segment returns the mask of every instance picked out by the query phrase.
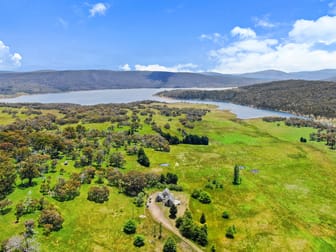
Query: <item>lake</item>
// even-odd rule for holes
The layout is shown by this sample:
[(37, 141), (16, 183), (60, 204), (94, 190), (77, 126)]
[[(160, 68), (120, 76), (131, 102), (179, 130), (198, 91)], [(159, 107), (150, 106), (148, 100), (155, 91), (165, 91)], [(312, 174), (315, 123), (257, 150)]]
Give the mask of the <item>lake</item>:
[[(25, 95), (13, 98), (8, 98), (0, 99), (0, 102), (11, 103), (72, 103), (84, 105), (90, 105), (110, 103), (126, 103), (144, 100), (152, 100), (171, 103), (176, 102), (211, 104), (215, 105), (224, 110), (228, 110), (237, 115), (238, 118), (245, 119), (256, 118), (270, 116), (293, 117), (294, 115), (287, 113), (265, 110), (223, 102), (177, 100), (155, 96), (153, 95), (157, 93), (166, 90), (170, 90), (172, 89), (146, 88), (142, 88), (138, 89), (115, 89), (101, 90), (79, 91), (59, 93), (36, 94), (32, 95)], [(212, 88), (207, 90), (213, 90)]]

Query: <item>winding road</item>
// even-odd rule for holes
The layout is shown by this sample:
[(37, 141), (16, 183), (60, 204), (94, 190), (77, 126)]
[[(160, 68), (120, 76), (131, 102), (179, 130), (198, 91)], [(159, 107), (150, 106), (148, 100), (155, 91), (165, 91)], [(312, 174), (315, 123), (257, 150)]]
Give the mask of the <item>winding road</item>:
[(151, 199), (148, 203), (148, 209), (153, 219), (159, 223), (162, 223), (162, 226), (172, 232), (177, 236), (193, 251), (199, 252), (203, 252), (203, 250), (201, 249), (189, 240), (184, 237), (180, 234), (178, 229), (174, 226), (164, 214), (158, 205), (155, 201), (156, 195), (157, 197), (158, 191), (150, 196)]

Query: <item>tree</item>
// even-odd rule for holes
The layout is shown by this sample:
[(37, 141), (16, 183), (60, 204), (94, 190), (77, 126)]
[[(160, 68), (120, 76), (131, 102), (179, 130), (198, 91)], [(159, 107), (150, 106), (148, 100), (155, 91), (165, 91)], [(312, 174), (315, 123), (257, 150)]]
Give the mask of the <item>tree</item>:
[(40, 227), (43, 227), (45, 230), (45, 234), (49, 234), (52, 231), (57, 231), (61, 229), (63, 224), (64, 220), (60, 213), (54, 208), (52, 207), (50, 207), (46, 209), (43, 209), (39, 218), (38, 222)]
[(178, 211), (176, 206), (175, 205), (174, 203), (170, 208), (169, 213), (170, 213), (169, 218), (174, 219), (176, 218), (176, 215)]
[(165, 243), (163, 248), (163, 252), (176, 252), (177, 250), (176, 242), (172, 237), (168, 237), (168, 238)]
[(175, 174), (171, 173), (168, 172), (166, 176), (165, 182), (168, 184), (177, 184), (178, 178), (179, 177)]
[(93, 186), (95, 187), (91, 187), (89, 190), (87, 199), (90, 201), (93, 201), (97, 203), (102, 203), (106, 201), (108, 201), (109, 197), (109, 191), (107, 187), (105, 186)]
[(134, 220), (130, 219), (124, 224), (123, 231), (127, 234), (134, 234), (136, 231), (136, 224)]
[(241, 184), (240, 171), (240, 166), (236, 165), (235, 164), (234, 170), (234, 174), (233, 183), (234, 185), (238, 185)]
[(200, 218), (200, 223), (202, 224), (206, 223), (206, 218), (204, 213), (203, 212)]
[(150, 166), (150, 162), (149, 159), (145, 153), (144, 149), (142, 148), (140, 148), (138, 152), (138, 156), (137, 161), (139, 164), (143, 166), (148, 167)]
[(13, 191), (13, 187), (15, 183), (16, 175), (16, 170), (13, 164), (6, 158), (0, 157), (0, 200), (3, 199), (9, 194)]
[(27, 237), (32, 237), (34, 234), (35, 233), (34, 230), (35, 223), (34, 220), (30, 219), (30, 220), (25, 221), (24, 226), (25, 224), (25, 229), (24, 236)]
[(134, 196), (135, 196), (139, 193), (145, 188), (146, 184), (146, 182), (144, 174), (136, 171), (131, 171), (126, 174), (127, 175), (122, 176), (122, 185), (123, 189), (127, 195)]
[(32, 184), (32, 180), (40, 176), (40, 171), (39, 171), (37, 163), (36, 164), (32, 158), (29, 158), (26, 162), (22, 162), (21, 168), (19, 170), (19, 175), (21, 180), (28, 179), (28, 185), (31, 186)]
[(74, 199), (74, 198), (80, 194), (79, 189), (80, 185), (80, 181), (79, 181), (76, 179), (70, 179), (66, 181), (62, 178), (61, 177), (58, 181), (58, 183), (54, 186), (53, 191), (53, 196), (56, 200), (61, 201), (66, 201)]
[(141, 235), (136, 235), (134, 240), (133, 245), (137, 247), (141, 247), (145, 245), (145, 240), (143, 236)]
[(233, 225), (231, 226), (229, 226), (226, 231), (226, 237), (230, 239), (234, 239), (234, 237), (237, 231), (236, 230), (235, 226)]
[(206, 246), (208, 243), (208, 239), (206, 230), (203, 228), (197, 228), (196, 231), (197, 229), (195, 236), (197, 243), (201, 245), (202, 246)]
[(0, 215), (3, 215), (9, 212), (10, 211), (9, 206), (12, 205), (12, 201), (11, 201), (8, 199), (2, 199), (4, 200), (0, 200)]
[(134, 200), (134, 204), (138, 207), (142, 207), (144, 203), (144, 199), (145, 195), (143, 192), (140, 192)]
[(111, 153), (111, 154), (109, 158), (109, 162), (110, 166), (114, 167), (121, 168), (125, 165), (126, 162), (123, 156), (120, 152), (115, 152)]
[(200, 192), (199, 201), (204, 204), (208, 204), (211, 203), (211, 197), (209, 193), (205, 191), (202, 191)]

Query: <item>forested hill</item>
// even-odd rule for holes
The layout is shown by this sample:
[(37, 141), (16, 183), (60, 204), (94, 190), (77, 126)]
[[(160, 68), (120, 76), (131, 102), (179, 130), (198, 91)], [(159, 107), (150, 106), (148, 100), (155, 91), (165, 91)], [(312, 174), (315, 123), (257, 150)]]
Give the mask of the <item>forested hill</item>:
[(267, 109), (290, 112), (302, 115), (306, 115), (321, 116), (331, 118), (336, 118), (336, 82), (311, 81), (297, 80), (291, 80), (287, 81), (279, 81), (261, 84), (242, 87), (230, 90), (212, 91), (188, 90), (177, 90), (162, 92), (158, 95), (181, 99), (192, 99), (218, 101), (225, 101), (243, 105), (247, 105)]
[(223, 87), (244, 85), (248, 85), (262, 82), (262, 80), (256, 78), (252, 78), (230, 75), (221, 75), (223, 74), (214, 75), (195, 73), (150, 72), (148, 71), (120, 71), (98, 70), (70, 70), (68, 71), (47, 71), (25, 72), (0, 72), (0, 94), (4, 94), (29, 93), (27, 94), (37, 93), (60, 92), (84, 90), (110, 89), (125, 88), (176, 88), (207, 87)]

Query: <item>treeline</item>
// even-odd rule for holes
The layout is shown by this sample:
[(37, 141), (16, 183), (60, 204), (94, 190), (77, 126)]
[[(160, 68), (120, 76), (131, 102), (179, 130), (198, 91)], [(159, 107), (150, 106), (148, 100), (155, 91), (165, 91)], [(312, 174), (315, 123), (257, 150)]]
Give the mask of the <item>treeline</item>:
[(336, 82), (313, 81), (297, 80), (289, 80), (287, 81), (279, 81), (242, 87), (236, 89), (226, 90), (205, 91), (203, 90), (178, 90), (166, 91), (159, 93), (159, 95), (178, 99), (192, 99), (230, 102), (238, 104), (251, 106), (259, 108), (281, 111), (285, 111), (296, 114), (317, 117), (336, 118)]
[[(317, 121), (298, 118), (291, 118), (271, 117), (267, 117), (262, 119), (267, 122), (278, 122), (283, 121), (287, 126), (294, 127), (310, 127), (315, 129), (318, 131), (310, 133), (309, 138), (310, 141), (323, 142), (331, 149), (334, 150), (336, 149), (336, 127), (335, 127), (330, 124), (319, 122)], [(303, 143), (307, 142), (307, 139), (303, 137), (300, 137), (299, 141)]]

